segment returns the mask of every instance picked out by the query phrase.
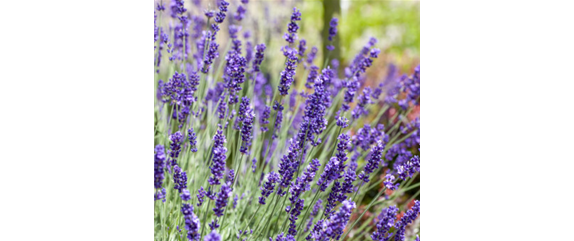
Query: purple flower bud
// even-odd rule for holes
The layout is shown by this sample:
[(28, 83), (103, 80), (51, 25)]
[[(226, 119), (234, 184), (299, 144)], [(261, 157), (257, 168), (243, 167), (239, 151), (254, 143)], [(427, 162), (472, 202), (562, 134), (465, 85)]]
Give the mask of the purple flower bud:
[(331, 22), (330, 20), (329, 36), (329, 38), (328, 36), (329, 41), (333, 41), (333, 37), (337, 34), (337, 30), (338, 20), (337, 18), (332, 18)]
[(183, 202), (184, 201), (189, 201), (191, 198), (190, 192), (186, 189), (184, 189), (181, 194), (180, 196)]

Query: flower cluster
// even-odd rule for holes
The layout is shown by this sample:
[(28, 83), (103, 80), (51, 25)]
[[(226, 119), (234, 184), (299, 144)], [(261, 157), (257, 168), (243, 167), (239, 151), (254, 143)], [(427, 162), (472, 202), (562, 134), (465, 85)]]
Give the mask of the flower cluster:
[(212, 153), (212, 161), (211, 172), (213, 176), (209, 177), (208, 181), (210, 185), (220, 185), (220, 181), (223, 177), (223, 171), (224, 173), (226, 155), (227, 149), (224, 145), (226, 141), (221, 125), (220, 125), (213, 139), (214, 143)]
[(379, 216), (379, 220), (376, 225), (377, 229), (371, 236), (371, 238), (375, 241), (387, 241), (390, 239), (387, 237), (387, 233), (393, 226), (394, 228), (394, 222), (395, 222), (398, 209), (396, 206), (391, 206), (381, 211), (381, 215)]
[(261, 197), (259, 198), (259, 202), (261, 205), (265, 205), (266, 204), (265, 201), (268, 196), (272, 193), (275, 187), (275, 183), (280, 179), (279, 174), (273, 172), (268, 173), (267, 182), (265, 182), (264, 186), (260, 188), (261, 192)]

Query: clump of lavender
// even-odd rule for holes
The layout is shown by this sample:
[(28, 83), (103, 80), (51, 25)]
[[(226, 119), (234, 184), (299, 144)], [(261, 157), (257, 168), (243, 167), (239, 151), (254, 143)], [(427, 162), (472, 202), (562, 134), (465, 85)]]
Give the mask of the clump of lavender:
[(381, 215), (379, 216), (379, 220), (376, 225), (377, 229), (371, 236), (371, 238), (375, 241), (388, 241), (389, 239), (387, 236), (387, 234), (392, 227), (394, 227), (394, 222), (395, 222), (398, 209), (396, 206), (391, 206), (381, 211)]
[(263, 110), (260, 116), (260, 121), (261, 129), (260, 127), (261, 132), (267, 132), (268, 130), (267, 126), (265, 125), (269, 124), (269, 119), (271, 111), (271, 109), (269, 106), (265, 106), (264, 105)]
[(379, 141), (372, 149), (370, 154), (370, 158), (367, 163), (363, 171), (359, 174), (358, 178), (362, 180), (366, 183), (369, 182), (369, 176), (374, 170), (378, 168), (378, 166), (382, 159), (382, 152), (384, 148), (384, 145)]
[(211, 172), (213, 176), (209, 177), (208, 181), (210, 185), (220, 185), (220, 181), (223, 177), (223, 171), (224, 173), (226, 155), (227, 149), (224, 145), (226, 141), (221, 125), (219, 125), (219, 128), (216, 133), (213, 139), (214, 143), (212, 153), (212, 161)]
[(273, 172), (273, 171), (268, 174), (267, 180), (264, 185), (264, 186), (260, 188), (261, 192), (261, 197), (259, 197), (259, 202), (262, 206), (266, 204), (266, 199), (273, 191), (275, 187), (275, 183), (280, 179), (279, 174)]

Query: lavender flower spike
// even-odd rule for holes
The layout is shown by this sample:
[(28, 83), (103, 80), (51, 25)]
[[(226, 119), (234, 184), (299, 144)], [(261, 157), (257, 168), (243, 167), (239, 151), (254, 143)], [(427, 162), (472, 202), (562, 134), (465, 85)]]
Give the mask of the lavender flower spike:
[(281, 72), (280, 82), (278, 88), (280, 94), (284, 96), (287, 95), (296, 73), (295, 69), (296, 69), (298, 60), (296, 56), (297, 51), (287, 51), (285, 52), (287, 59), (287, 60), (285, 68), (286, 69)]
[(394, 226), (394, 222), (395, 222), (398, 209), (395, 205), (381, 211), (380, 219), (377, 223), (376, 225), (377, 229), (371, 236), (371, 238), (375, 241), (387, 241), (390, 239), (385, 236), (387, 236), (387, 232)]
[(275, 183), (280, 179), (279, 174), (276, 173), (272, 171), (273, 172), (270, 172), (267, 178), (267, 182), (265, 182), (264, 186), (259, 189), (263, 192), (261, 192), (261, 197), (259, 198), (259, 202), (261, 205), (265, 205), (266, 204), (265, 201), (268, 196), (272, 193), (275, 187)]
[(211, 172), (214, 176), (209, 177), (208, 181), (210, 185), (219, 185), (221, 180), (224, 176), (223, 172), (224, 172), (227, 148), (223, 146), (226, 141), (221, 125), (219, 127), (213, 139), (214, 140), (214, 144), (212, 152), (212, 161)]
[(359, 174), (358, 178), (362, 180), (366, 183), (370, 182), (369, 181), (369, 174), (370, 174), (375, 171), (378, 167), (378, 166), (382, 159), (382, 152), (384, 148), (384, 146), (380, 140), (379, 140), (376, 145), (372, 148), (368, 162), (363, 171)]
[(414, 222), (420, 212), (420, 201), (416, 200), (414, 205), (411, 209), (407, 211), (403, 217), (402, 216), (401, 220), (396, 223), (395, 227), (397, 231), (395, 235), (395, 241), (404, 241), (405, 239), (404, 235), (406, 226), (411, 223)]
[(185, 228), (188, 232), (187, 231), (187, 236), (188, 240), (193, 241), (199, 240), (200, 236), (199, 231), (200, 224), (199, 219), (193, 212), (193, 207), (192, 205), (187, 203), (183, 203), (182, 206), (181, 211), (184, 216), (185, 224)]
[(355, 203), (349, 200), (345, 200), (337, 213), (331, 217), (328, 224), (323, 236), (326, 237), (331, 238), (338, 241), (342, 233), (350, 218), (352, 210), (356, 207)]

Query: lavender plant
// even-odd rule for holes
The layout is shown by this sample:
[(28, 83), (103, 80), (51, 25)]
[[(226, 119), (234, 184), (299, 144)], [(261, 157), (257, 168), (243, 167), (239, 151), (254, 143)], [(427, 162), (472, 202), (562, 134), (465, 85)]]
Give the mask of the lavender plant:
[[(409, 116), (420, 104), (420, 65), (409, 75), (398, 76), (393, 66), (383, 81), (370, 79), (368, 72), (382, 52), (376, 48), (377, 40), (372, 37), (352, 61), (338, 60), (326, 61), (323, 69), (313, 64), (319, 51), (314, 42), (299, 38), (300, 21), (306, 17), (297, 8), (285, 13), (279, 33), (273, 25), (253, 25), (257, 15), (251, 12), (259, 2), (218, 0), (209, 2), (173, 0), (167, 8), (162, 1), (154, 4), (154, 105), (154, 230), (156, 240), (367, 240), (419, 240), (417, 218), (420, 213), (420, 201), (414, 200), (420, 193), (420, 119)], [(329, 44), (340, 33), (338, 26), (344, 19), (332, 18), (329, 24)], [(284, 46), (275, 48), (277, 40)], [(335, 47), (329, 45), (329, 52)]]

